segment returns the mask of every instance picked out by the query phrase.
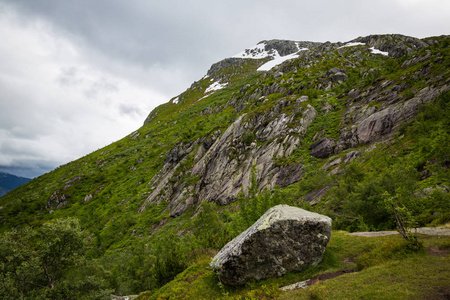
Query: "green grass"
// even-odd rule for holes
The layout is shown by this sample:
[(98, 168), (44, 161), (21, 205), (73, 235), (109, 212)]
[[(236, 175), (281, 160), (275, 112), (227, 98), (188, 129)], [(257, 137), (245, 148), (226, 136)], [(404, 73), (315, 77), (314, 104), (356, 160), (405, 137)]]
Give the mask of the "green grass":
[[(325, 253), (323, 261), (315, 268), (311, 268), (296, 274), (291, 273), (279, 278), (270, 279), (257, 282), (251, 282), (241, 287), (230, 287), (221, 284), (216, 275), (207, 267), (214, 253), (204, 255), (172, 281), (158, 290), (142, 293), (139, 299), (143, 300), (156, 299), (438, 299), (450, 291), (450, 259), (449, 253), (450, 237), (421, 236), (424, 246), (445, 249), (442, 256), (431, 256), (425, 250), (419, 252), (391, 251), (395, 248), (402, 249), (404, 243), (399, 235), (376, 237), (365, 237), (351, 236), (342, 231), (333, 231), (331, 240)], [(359, 272), (342, 275), (325, 281), (321, 281), (305, 289), (287, 292), (280, 292), (280, 287), (311, 278), (320, 274), (324, 274), (346, 269), (352, 269)], [(376, 259), (359, 271), (356, 261), (360, 258), (369, 254), (383, 252), (383, 259)]]
[(285, 293), (278, 298), (281, 299), (446, 299), (450, 292), (450, 264), (448, 255), (445, 257), (436, 257), (417, 254), (400, 260), (389, 261), (363, 270), (357, 273), (347, 274), (340, 277), (325, 281), (312, 286), (305, 290), (301, 290)]

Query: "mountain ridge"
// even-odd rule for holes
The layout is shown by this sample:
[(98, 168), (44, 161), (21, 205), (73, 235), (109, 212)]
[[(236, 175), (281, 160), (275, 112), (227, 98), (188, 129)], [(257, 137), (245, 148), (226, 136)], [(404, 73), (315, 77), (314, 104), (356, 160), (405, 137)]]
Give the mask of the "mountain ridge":
[[(419, 49), (433, 44), (435, 42), (430, 38), (420, 39), (408, 36), (397, 34), (392, 34), (388, 35), (371, 35), (364, 37), (359, 37), (347, 42), (323, 42), (297, 41), (272, 39), (274, 40), (263, 40), (256, 45), (230, 57), (224, 59), (212, 65), (203, 79), (211, 77), (216, 81), (223, 81), (224, 77), (217, 74), (226, 69), (229, 73), (229, 68), (240, 68), (240, 72), (249, 65), (249, 59), (262, 60), (260, 59), (273, 60), (275, 55), (277, 54), (283, 57), (298, 53), (301, 49), (308, 48), (308, 50), (329, 51), (344, 48), (347, 44), (356, 43), (372, 47), (376, 50), (389, 53), (390, 50), (392, 57), (400, 57)], [(147, 124), (152, 112), (150, 113), (143, 125)], [(259, 61), (258, 67), (264, 64), (263, 61)], [(192, 88), (199, 82), (194, 82)], [(444, 38), (449, 36), (440, 36)], [(173, 98), (173, 99), (181, 97), (179, 96)]]
[(3, 172), (0, 172), (0, 197), (4, 195), (8, 192), (21, 185), (26, 183), (31, 180), (30, 178), (26, 178), (7, 173)]
[[(450, 77), (450, 36), (420, 39), (399, 35), (371, 35), (346, 42), (320, 43), (274, 40), (265, 41), (245, 52), (258, 58), (227, 58), (212, 65), (205, 76), (192, 84), (187, 90), (151, 111), (141, 128), (118, 141), (35, 179), (2, 197), (0, 203), (0, 231), (5, 232), (28, 225), (36, 229), (47, 221), (76, 217), (87, 234), (89, 249), (87, 256), (121, 279), (121, 284), (111, 279), (110, 285), (120, 294), (130, 294), (160, 287), (189, 265), (197, 253), (208, 253), (209, 249), (218, 249), (274, 205), (287, 204), (325, 214), (333, 219), (333, 229), (358, 231), (394, 229), (395, 223), (386, 201), (397, 201), (406, 208), (420, 226), (444, 224), (450, 217), (448, 186), (450, 182), (448, 149), (450, 145), (449, 121)], [(289, 58), (264, 70), (257, 69), (284, 56)], [(110, 261), (119, 261), (124, 264), (116, 270)], [(164, 271), (161, 264), (173, 266)], [(121, 268), (129, 271), (118, 274)]]

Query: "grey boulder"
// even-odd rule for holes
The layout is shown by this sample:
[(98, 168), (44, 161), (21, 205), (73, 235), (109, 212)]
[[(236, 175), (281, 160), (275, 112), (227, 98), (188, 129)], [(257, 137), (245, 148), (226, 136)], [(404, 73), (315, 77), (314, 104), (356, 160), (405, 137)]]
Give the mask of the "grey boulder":
[(281, 276), (288, 272), (301, 271), (311, 266), (315, 266), (321, 262), (325, 248), (331, 236), (331, 221), (329, 217), (286, 205), (278, 205), (270, 209), (254, 224), (226, 245), (213, 259), (210, 266), (217, 274), (221, 282), (230, 285), (242, 285), (249, 281)]

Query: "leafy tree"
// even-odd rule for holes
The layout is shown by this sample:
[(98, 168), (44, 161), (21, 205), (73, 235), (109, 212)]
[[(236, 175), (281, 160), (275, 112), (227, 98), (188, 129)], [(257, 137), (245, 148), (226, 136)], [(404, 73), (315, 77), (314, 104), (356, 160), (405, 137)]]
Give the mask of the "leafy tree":
[(27, 227), (12, 230), (3, 234), (0, 239), (0, 297), (7, 299), (39, 299), (58, 298), (71, 299), (78, 298), (83, 293), (88, 294), (95, 290), (102, 295), (103, 287), (101, 282), (92, 277), (75, 280), (75, 276), (70, 271), (75, 267), (82, 267), (86, 265), (83, 256), (85, 252), (85, 240), (77, 219), (71, 218), (59, 219), (53, 222), (43, 224), (40, 228), (34, 229)]
[(45, 275), (47, 286), (52, 289), (54, 286), (56, 280), (61, 277), (61, 273), (70, 266), (75, 265), (81, 258), (85, 251), (85, 245), (83, 236), (77, 220), (68, 218), (70, 219), (60, 219), (53, 223), (48, 223), (44, 224), (38, 234), (37, 252), (40, 262), (40, 266)]
[(40, 276), (40, 271), (36, 259), (35, 251), (29, 245), (31, 239), (35, 237), (35, 232), (28, 227), (21, 230), (13, 230), (3, 234), (0, 240), (0, 270), (1, 274), (0, 289), (0, 296), (5, 299), (20, 298), (25, 294), (34, 289), (45, 287), (45, 281), (41, 280), (37, 280)]

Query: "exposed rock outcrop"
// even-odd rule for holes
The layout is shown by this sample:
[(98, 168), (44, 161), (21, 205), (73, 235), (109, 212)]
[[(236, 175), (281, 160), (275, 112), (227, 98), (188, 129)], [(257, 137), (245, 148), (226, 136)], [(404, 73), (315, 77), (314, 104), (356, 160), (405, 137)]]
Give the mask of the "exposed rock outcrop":
[(298, 52), (300, 47), (301, 48), (309, 48), (307, 49), (315, 48), (319, 47), (322, 43), (314, 42), (310, 42), (306, 41), (298, 42), (287, 40), (278, 40), (276, 39), (274, 40), (263, 41), (259, 43), (265, 43), (265, 49), (266, 51), (275, 50), (279, 53), (280, 56), (283, 56)]
[[(217, 79), (220, 79), (219, 73), (224, 70), (226, 69), (233, 68), (240, 68), (247, 64), (246, 60), (239, 58), (226, 58), (216, 63), (211, 66), (207, 73), (207, 75), (213, 77)], [(225, 76), (225, 73), (221, 75)]]
[(310, 205), (315, 205), (319, 203), (320, 203), (322, 198), (331, 187), (332, 186), (325, 186), (309, 193), (308, 193), (302, 197), (305, 201), (309, 202)]
[(334, 149), (335, 143), (334, 139), (328, 138), (323, 138), (311, 145), (311, 155), (318, 158), (326, 158), (330, 156), (333, 153)]
[(413, 118), (417, 113), (419, 106), (433, 99), (443, 91), (447, 89), (445, 85), (444, 87), (434, 89), (430, 88), (425, 88), (420, 91), (411, 99), (402, 103), (394, 104), (373, 113), (364, 118), (357, 118), (358, 121), (350, 128), (344, 128), (341, 133), (341, 136), (336, 146), (338, 151), (344, 149), (356, 147), (361, 144), (366, 144), (378, 141), (393, 133), (397, 129), (400, 124)]
[(281, 112), (288, 104), (286, 99), (280, 99), (273, 107), (264, 114), (249, 116), (244, 114), (237, 118), (220, 137), (215, 134), (213, 140), (205, 139), (197, 148), (193, 165), (189, 175), (200, 180), (193, 186), (177, 179), (175, 173), (183, 160), (196, 146), (192, 144), (186, 145), (178, 144), (166, 154), (166, 163), (158, 174), (150, 181), (149, 185), (154, 186), (153, 191), (140, 208), (139, 212), (144, 211), (147, 203), (160, 203), (164, 201), (169, 201), (170, 216), (176, 216), (182, 213), (191, 205), (199, 201), (213, 201), (219, 204), (224, 205), (235, 201), (239, 192), (244, 188), (244, 194), (250, 184), (253, 168), (255, 168), (258, 189), (279, 187), (284, 187), (301, 179), (303, 174), (300, 164), (290, 164), (279, 167), (276, 163), (276, 158), (289, 157), (298, 146), (308, 127), (314, 120), (318, 113), (311, 105), (307, 104), (304, 108), (298, 107), (296, 113), (286, 114)]
[(312, 266), (315, 266), (321, 262), (325, 248), (331, 236), (331, 218), (322, 215), (286, 205), (279, 205), (270, 209), (254, 224), (230, 242), (215, 256), (210, 265), (217, 274), (221, 282), (230, 285), (241, 285), (250, 280), (259, 280), (272, 277), (278, 277), (293, 271), (300, 271)]
[(110, 298), (112, 300), (131, 300), (135, 299), (139, 297), (139, 295), (134, 295), (120, 296), (112, 295), (111, 293)]
[(373, 35), (357, 38), (351, 42), (359, 42), (364, 43), (379, 50), (383, 51), (388, 52), (390, 56), (397, 58), (407, 54), (409, 55), (417, 50), (428, 46), (427, 43), (417, 38), (402, 35), (398, 34), (394, 34), (390, 35)]
[(56, 210), (58, 210), (62, 208), (68, 204), (70, 195), (66, 190), (82, 180), (82, 176), (75, 176), (64, 183), (64, 185), (62, 188), (55, 190), (49, 198), (47, 202), (46, 208), (54, 208), (56, 205)]
[[(266, 115), (259, 115), (252, 117), (240, 116), (214, 144), (197, 164), (192, 168), (192, 175), (198, 175), (201, 179), (196, 191), (200, 198), (222, 204), (227, 204), (234, 201), (244, 185), (244, 193), (250, 182), (252, 166), (256, 167), (256, 177), (259, 189), (265, 188), (272, 188), (278, 185), (283, 185), (287, 182), (291, 183), (300, 179), (298, 167), (279, 167), (275, 165), (274, 157), (288, 157), (300, 145), (300, 137), (305, 134), (307, 128), (317, 116), (316, 110), (311, 106), (307, 106), (297, 126), (293, 128), (287, 125), (294, 122), (295, 115), (278, 114), (271, 115), (271, 111)], [(255, 137), (253, 142), (248, 146), (243, 143), (244, 135), (254, 133)], [(287, 168), (297, 171), (293, 173), (286, 172)], [(259, 146), (256, 141), (263, 144)], [(288, 174), (293, 176), (288, 178)]]
[(341, 69), (337, 68), (333, 68), (328, 71), (327, 72), (326, 74), (332, 82), (343, 82), (348, 80), (348, 76), (345, 74), (346, 70)]
[(356, 150), (352, 151), (351, 151), (345, 154), (344, 159), (344, 163), (348, 163), (352, 161), (360, 156), (361, 156), (361, 152)]

